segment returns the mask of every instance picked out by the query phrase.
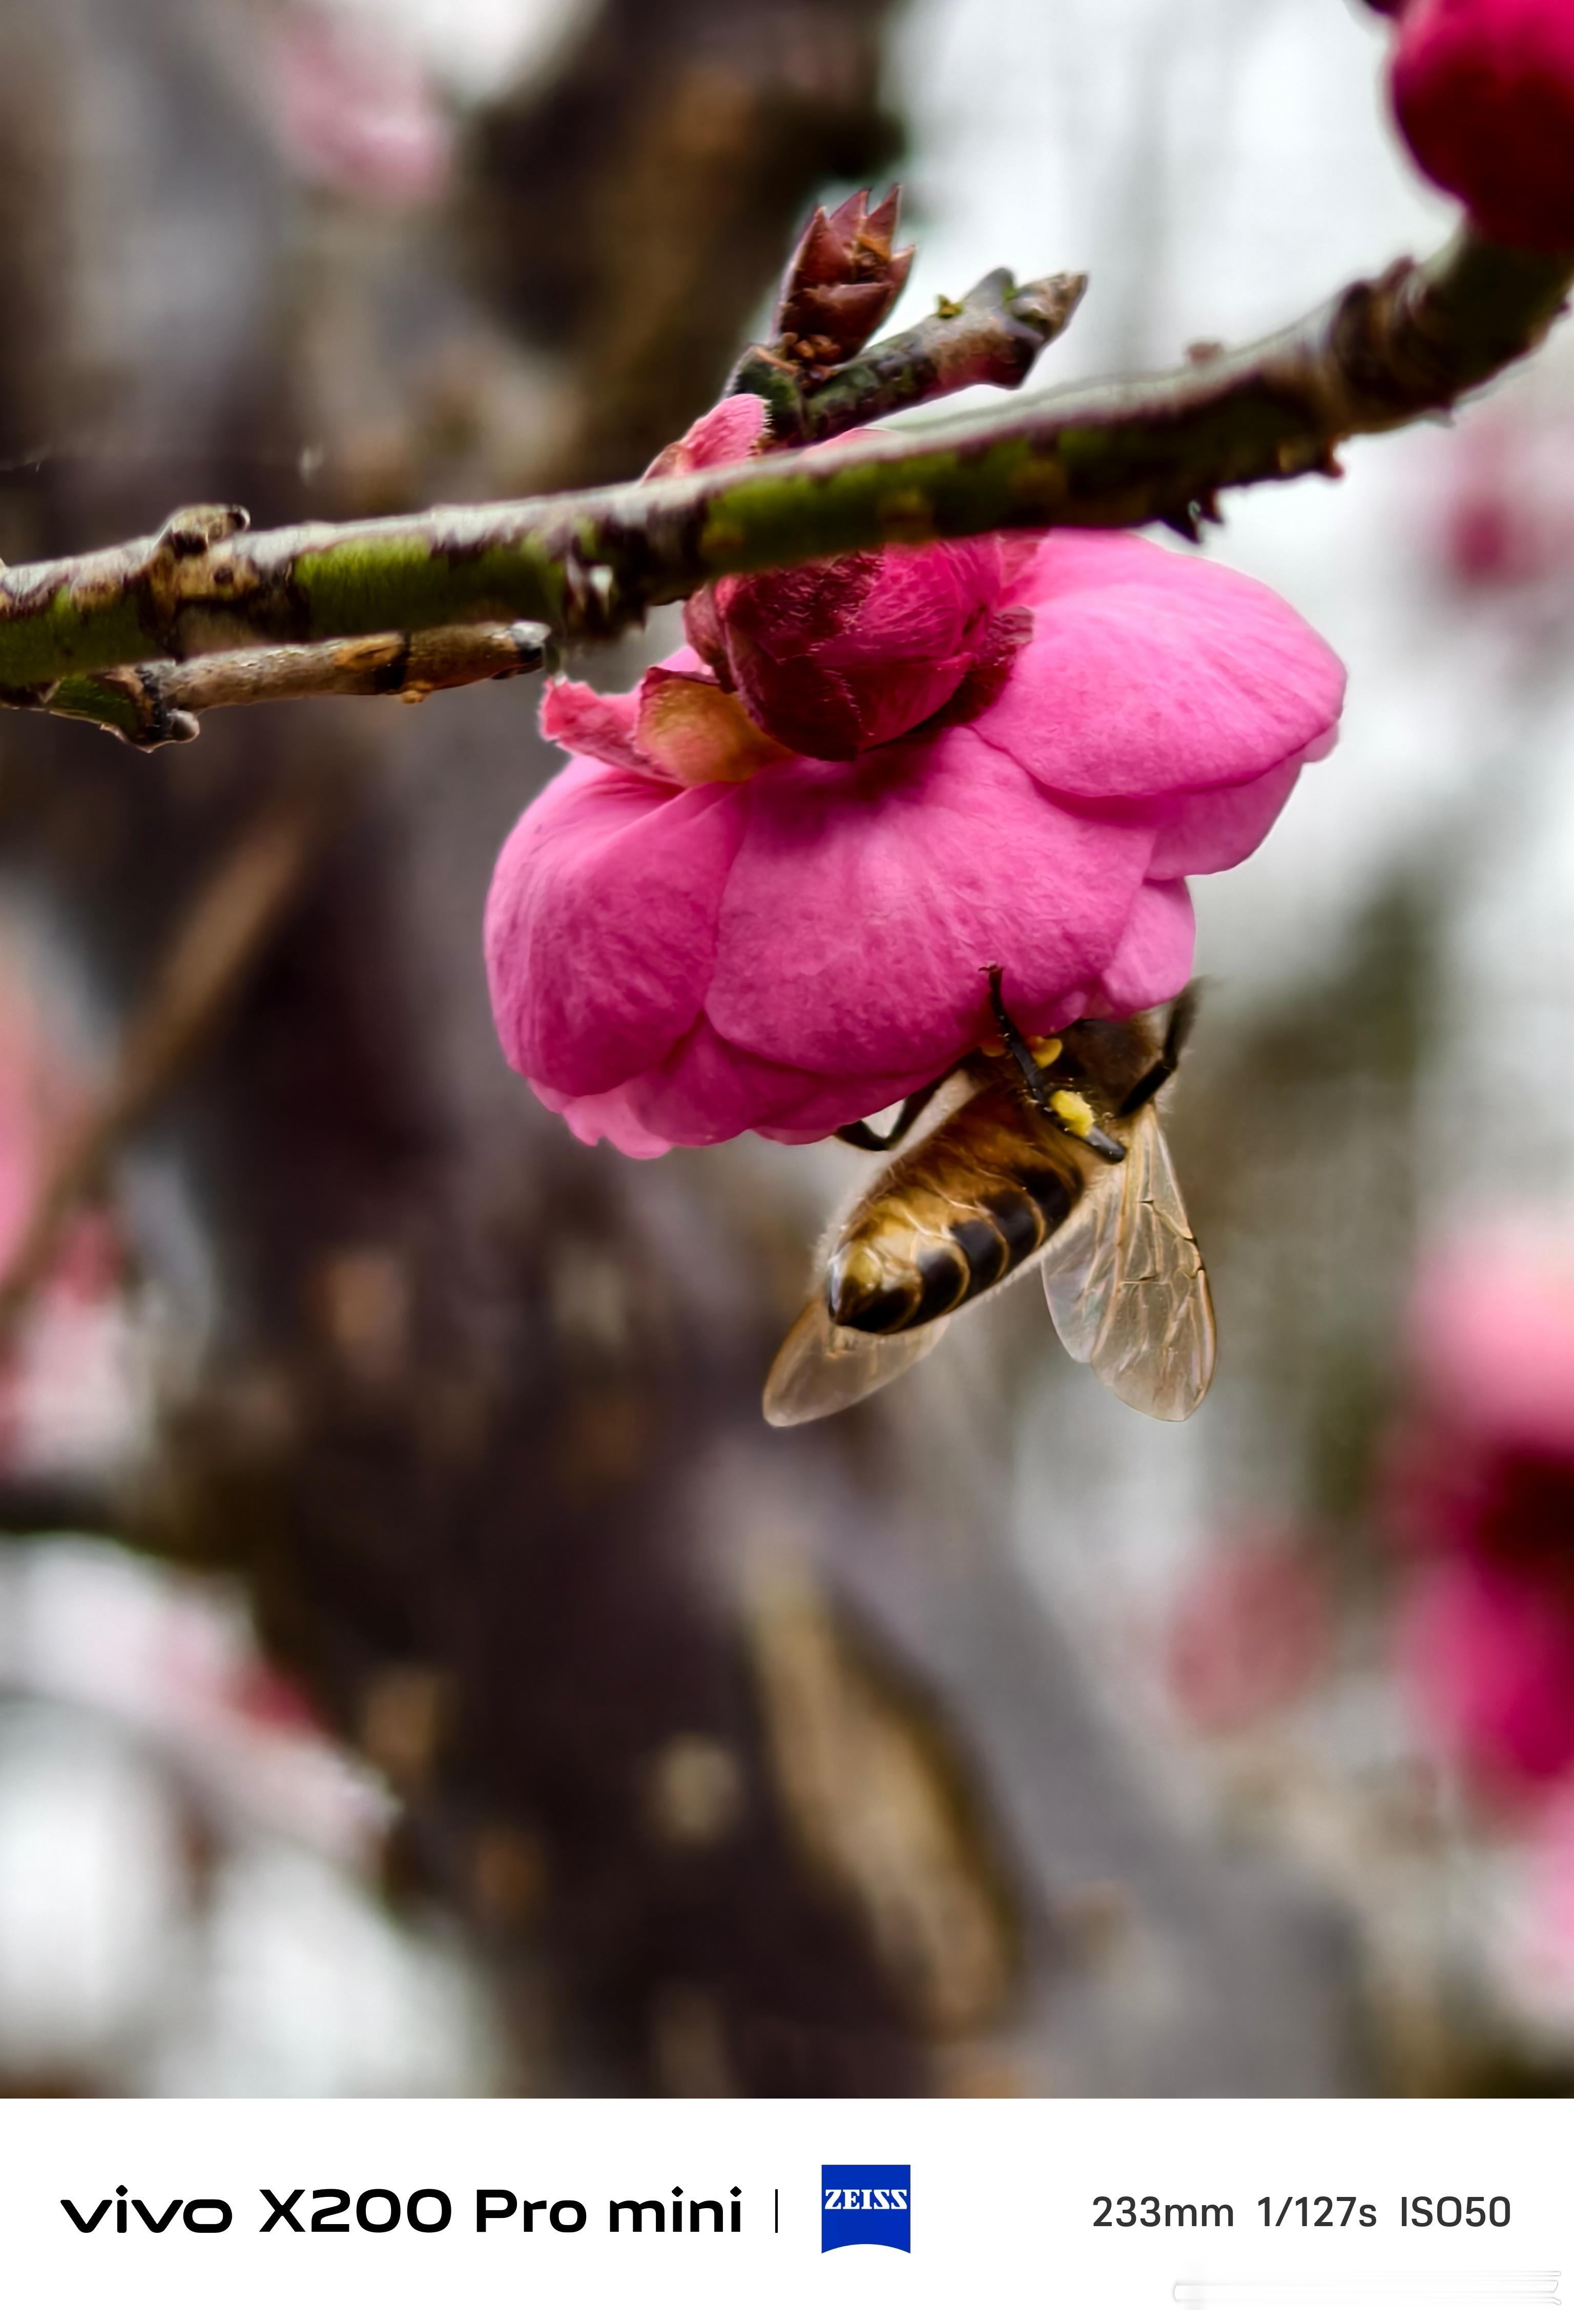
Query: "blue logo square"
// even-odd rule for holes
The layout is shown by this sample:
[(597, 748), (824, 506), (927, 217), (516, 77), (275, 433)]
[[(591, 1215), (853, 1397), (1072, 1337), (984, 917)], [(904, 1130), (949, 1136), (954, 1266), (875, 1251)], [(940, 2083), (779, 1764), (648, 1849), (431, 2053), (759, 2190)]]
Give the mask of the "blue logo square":
[(909, 2165), (822, 2165), (822, 2252), (860, 2243), (880, 2245), (910, 2253), (911, 2190)]

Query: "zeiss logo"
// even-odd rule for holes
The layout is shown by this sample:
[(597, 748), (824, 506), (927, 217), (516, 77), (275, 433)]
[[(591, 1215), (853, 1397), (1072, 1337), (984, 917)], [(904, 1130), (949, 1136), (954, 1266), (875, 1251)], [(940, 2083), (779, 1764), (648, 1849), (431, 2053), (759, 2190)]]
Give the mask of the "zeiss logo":
[(822, 2169), (822, 2252), (860, 2243), (882, 2245), (910, 2253), (910, 2166), (824, 2165)]

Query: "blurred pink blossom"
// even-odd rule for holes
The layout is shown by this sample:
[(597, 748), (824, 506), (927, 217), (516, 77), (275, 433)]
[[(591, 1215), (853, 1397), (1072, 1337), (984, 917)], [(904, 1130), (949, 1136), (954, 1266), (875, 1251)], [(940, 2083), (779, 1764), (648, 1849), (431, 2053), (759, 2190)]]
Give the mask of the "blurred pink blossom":
[(1506, 1969), (1513, 1982), (1533, 2006), (1551, 2006), (1565, 2016), (1574, 1987), (1574, 1785), (1565, 1784), (1549, 1794), (1528, 1834), (1518, 1865)]
[(1410, 1342), (1415, 1406), (1395, 1440), (1387, 1489), (1391, 1517), (1413, 1561), (1402, 1592), (1396, 1639), (1400, 1670), (1426, 1730), (1467, 1773), (1500, 1793), (1552, 1783), (1574, 1764), (1574, 1271), (1549, 1262), (1544, 1235), (1507, 1232), (1436, 1256), (1422, 1273), (1413, 1306)]
[[(1065, 532), (842, 558), (707, 593), (690, 613), (691, 646), (619, 697), (566, 684), (548, 691), (542, 730), (575, 752), (506, 842), (488, 899), (486, 951), (494, 1014), (508, 1059), (580, 1137), (646, 1156), (754, 1131), (787, 1143), (811, 1141), (909, 1094), (992, 1031), (985, 969), (1001, 962), (1008, 1003), (1029, 1034), (1048, 1033), (1081, 1014), (1121, 1015), (1173, 998), (1190, 973), (1193, 922), (1183, 875), (1228, 868), (1261, 843), (1304, 764), (1332, 746), (1344, 680), (1337, 658), (1286, 604), (1255, 581), (1126, 534)], [(736, 397), (698, 423), (670, 457), (732, 457), (758, 438), (763, 407)]]
[(1574, 1246), (1556, 1225), (1528, 1221), (1505, 1224), (1434, 1254), (1419, 1274), (1409, 1318), (1408, 1360), (1425, 1409), (1465, 1452), (1535, 1451), (1574, 1462)]
[[(46, 1270), (12, 1337), (0, 1347), (0, 1467), (33, 1472), (69, 1471), (124, 1445), (139, 1419), (125, 1366), (126, 1326), (121, 1292), (124, 1258), (115, 1223), (104, 1209), (87, 1209), (67, 1222)], [(39, 1003), (25, 956), (0, 943), (0, 1273), (14, 1259), (32, 1220), (56, 1157), (87, 1102), (87, 1086), (74, 1060), (56, 1039)]]
[(1449, 439), (1447, 482), (1442, 502), (1444, 557), (1452, 576), (1469, 590), (1497, 590), (1535, 586), (1560, 576), (1574, 581), (1574, 425), (1563, 413), (1544, 417), (1498, 406), (1472, 410)]
[(292, 171), (304, 179), (381, 207), (411, 206), (437, 198), (446, 182), (452, 157), (453, 127), (416, 58), (402, 47), (391, 28), (358, 21), (346, 11), (299, 2), (288, 7), (276, 31), (272, 59), (272, 112), (280, 143)]
[[(1417, 1572), (1404, 1594), (1398, 1640), (1399, 1668), (1429, 1735), (1477, 1777), (1499, 1794), (1553, 1781), (1574, 1763), (1574, 1576), (1505, 1566), (1487, 1557), (1448, 1554)], [(1574, 1492), (1569, 1490), (1567, 1514), (1574, 1518)]]
[(0, 1625), (0, 1683), (110, 1720), (152, 1748), (224, 1827), (256, 1823), (362, 1868), (370, 1868), (389, 1823), (391, 1808), (383, 1784), (335, 1747), (293, 1685), (262, 1657), (239, 1597), (226, 1589), (171, 1573), (131, 1553), (88, 1542), (56, 1539), (14, 1554), (7, 1565), (4, 1625)]

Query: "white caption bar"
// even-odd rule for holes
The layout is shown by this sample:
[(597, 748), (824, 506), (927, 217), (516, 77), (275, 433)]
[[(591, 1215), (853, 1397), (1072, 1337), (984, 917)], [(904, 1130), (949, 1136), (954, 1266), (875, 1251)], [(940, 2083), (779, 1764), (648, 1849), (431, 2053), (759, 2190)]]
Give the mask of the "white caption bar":
[(1559, 2307), (1559, 2270), (1404, 2277), (1285, 2277), (1245, 2279), (1186, 2278), (1175, 2282), (1172, 2297), (1179, 2306), (1195, 2310), (1256, 2306), (1312, 2308), (1433, 2309), (1439, 2307)]

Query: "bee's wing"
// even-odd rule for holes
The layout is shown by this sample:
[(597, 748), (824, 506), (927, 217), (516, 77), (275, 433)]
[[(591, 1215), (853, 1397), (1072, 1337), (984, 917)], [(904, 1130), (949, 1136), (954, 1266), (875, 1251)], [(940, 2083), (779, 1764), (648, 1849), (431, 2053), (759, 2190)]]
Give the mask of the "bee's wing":
[(1127, 1404), (1155, 1418), (1179, 1421), (1190, 1416), (1205, 1396), (1215, 1366), (1216, 1337), (1211, 1303), (1200, 1254), (1192, 1235), (1155, 1109), (1149, 1103), (1120, 1128), (1128, 1139), (1128, 1159), (1092, 1176), (1082, 1202), (1048, 1245), (1043, 1272), (1050, 1312), (1066, 1349)]
[(773, 1426), (787, 1427), (826, 1416), (864, 1398), (901, 1374), (934, 1346), (951, 1318), (945, 1317), (901, 1333), (871, 1334), (833, 1324), (823, 1288), (816, 1291), (797, 1319), (775, 1360), (764, 1389), (764, 1417)]

